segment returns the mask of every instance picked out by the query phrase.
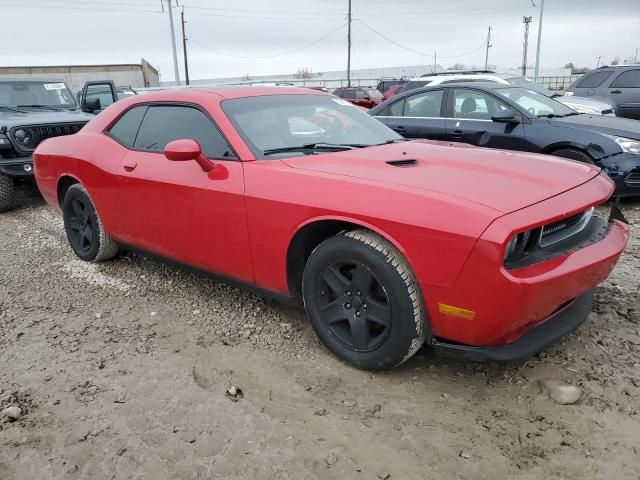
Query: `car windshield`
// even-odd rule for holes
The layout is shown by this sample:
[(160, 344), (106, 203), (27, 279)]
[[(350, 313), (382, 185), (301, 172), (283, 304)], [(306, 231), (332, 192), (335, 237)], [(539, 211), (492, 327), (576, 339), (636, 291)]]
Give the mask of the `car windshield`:
[(365, 91), (368, 96), (373, 99), (378, 99), (382, 98), (382, 94), (376, 89), (366, 89)]
[[(261, 159), (317, 153), (382, 144), (403, 139), (399, 135), (360, 109), (345, 100), (327, 95), (270, 95), (266, 96), (233, 99), (222, 102), (222, 108), (256, 157)], [(313, 147), (327, 147), (322, 149)]]
[(554, 92), (539, 84), (530, 80), (525, 77), (519, 76), (521, 77), (516, 77), (506, 78), (505, 80), (510, 84), (517, 87), (523, 87), (537, 92), (548, 97), (554, 97)]
[(495, 89), (494, 91), (514, 102), (522, 108), (528, 111), (531, 115), (539, 117), (561, 117), (578, 114), (574, 110), (555, 100), (530, 89), (514, 87), (515, 88), (503, 88)]
[(0, 82), (0, 106), (30, 108), (44, 107), (59, 108), (72, 108), (76, 107), (75, 98), (64, 82), (48, 81), (41, 81), (43, 82), (28, 80), (30, 81), (4, 81)]

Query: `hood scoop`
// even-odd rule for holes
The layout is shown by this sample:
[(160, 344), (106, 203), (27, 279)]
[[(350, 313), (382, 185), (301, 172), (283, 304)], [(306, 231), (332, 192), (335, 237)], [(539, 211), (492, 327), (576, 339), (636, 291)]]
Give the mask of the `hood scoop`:
[(387, 161), (386, 163), (392, 166), (399, 167), (408, 167), (417, 166), (419, 162), (415, 159), (407, 159), (405, 160), (397, 160)]

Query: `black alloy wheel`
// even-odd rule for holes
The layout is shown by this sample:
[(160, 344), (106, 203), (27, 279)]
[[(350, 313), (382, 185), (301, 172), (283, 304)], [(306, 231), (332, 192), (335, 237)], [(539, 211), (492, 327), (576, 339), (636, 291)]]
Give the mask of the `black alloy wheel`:
[(68, 237), (73, 249), (82, 255), (88, 254), (91, 250), (97, 237), (96, 226), (93, 220), (88, 206), (79, 198), (77, 197), (72, 199), (66, 207), (65, 216), (68, 220)]
[(364, 352), (374, 350), (387, 338), (392, 322), (392, 309), (387, 295), (381, 283), (367, 266), (354, 259), (337, 260), (325, 268), (321, 277), (318, 278), (319, 284), (316, 290), (317, 301), (320, 306), (320, 321), (324, 322), (328, 330), (346, 347), (355, 352)]

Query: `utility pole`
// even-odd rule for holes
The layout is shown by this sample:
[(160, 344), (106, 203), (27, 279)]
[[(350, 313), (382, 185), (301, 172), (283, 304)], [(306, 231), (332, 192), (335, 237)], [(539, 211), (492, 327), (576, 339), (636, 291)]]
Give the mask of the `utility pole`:
[(597, 59), (598, 59), (596, 68), (598, 68), (599, 67), (602, 56), (598, 56)]
[(635, 51), (634, 64), (637, 64), (638, 62), (638, 48), (636, 48)]
[(529, 25), (532, 21), (532, 17), (523, 16), (524, 30), (523, 56), (522, 73), (523, 78), (526, 76), (527, 64), (528, 42), (529, 29)]
[(184, 61), (185, 75), (186, 85), (188, 86), (190, 84), (189, 77), (188, 61), (187, 48), (187, 42), (186, 44), (187, 39), (185, 34), (185, 30), (184, 9), (182, 5), (181, 14), (182, 37)]
[(488, 68), (488, 64), (489, 48), (491, 48), (492, 47), (491, 42), (491, 32), (492, 28), (490, 25), (488, 28), (488, 32), (486, 46), (485, 65), (485, 70), (489, 69)]
[(176, 83), (180, 85), (179, 71), (178, 64), (174, 26), (172, 13), (172, 9), (171, 0), (167, 0), (168, 9), (170, 26), (171, 42), (173, 58), (174, 68), (174, 75)]
[(544, 5), (544, 0), (541, 0), (540, 9), (537, 40), (536, 58), (535, 69), (535, 76), (538, 77), (539, 75), (540, 55), (541, 43), (541, 39), (543, 19)]
[(351, 85), (351, 38), (352, 16), (352, 0), (348, 0), (348, 47), (347, 70), (347, 86), (350, 87)]
[(437, 52), (434, 51), (434, 62), (433, 73), (437, 73)]

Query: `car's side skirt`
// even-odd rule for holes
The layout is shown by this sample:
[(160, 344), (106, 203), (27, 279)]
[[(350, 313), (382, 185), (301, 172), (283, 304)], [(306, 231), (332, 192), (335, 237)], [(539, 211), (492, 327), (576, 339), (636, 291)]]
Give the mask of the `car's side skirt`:
[(245, 282), (229, 276), (220, 274), (191, 265), (151, 252), (119, 242), (118, 243), (122, 249), (132, 252), (149, 259), (172, 266), (178, 269), (186, 271), (221, 283), (225, 283), (230, 285), (250, 292), (262, 297), (271, 299), (290, 306), (302, 306), (300, 300), (293, 296), (263, 288), (256, 285)]

